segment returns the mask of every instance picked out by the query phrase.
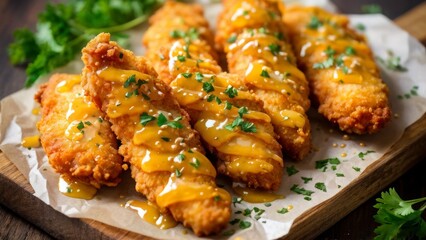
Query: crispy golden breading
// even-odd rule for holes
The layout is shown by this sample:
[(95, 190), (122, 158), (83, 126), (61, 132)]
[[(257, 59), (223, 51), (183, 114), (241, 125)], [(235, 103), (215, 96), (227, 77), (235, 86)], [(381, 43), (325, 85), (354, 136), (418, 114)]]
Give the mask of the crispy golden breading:
[[(270, 118), (264, 113), (263, 104), (256, 96), (250, 93), (244, 83), (243, 79), (236, 75), (222, 73), (220, 67), (216, 61), (216, 56), (211, 45), (211, 33), (200, 6), (173, 2), (168, 2), (150, 20), (151, 25), (143, 39), (148, 51), (148, 57), (160, 73), (160, 78), (170, 85), (179, 103), (190, 115), (195, 129), (199, 131), (205, 145), (218, 159), (217, 168), (219, 172), (231, 177), (233, 181), (246, 183), (250, 187), (276, 190), (281, 183), (283, 172), (283, 163), (280, 145), (274, 138), (274, 133)], [(158, 53), (161, 53), (162, 58), (158, 57)], [(236, 92), (234, 97), (231, 90)]]
[(264, 102), (266, 112), (271, 116), (275, 131), (279, 138), (278, 140), (282, 146), (285, 154), (296, 160), (301, 160), (308, 154), (311, 147), (311, 141), (310, 124), (305, 112), (310, 108), (308, 83), (303, 73), (295, 65), (296, 61), (291, 46), (287, 43), (279, 9), (279, 2), (267, 0), (225, 0), (224, 9), (218, 19), (218, 32), (216, 36), (216, 45), (226, 53), (229, 71), (242, 76), (250, 89)]
[(83, 50), (83, 60), (85, 64), (83, 75), (84, 88), (102, 107), (112, 125), (113, 130), (122, 142), (119, 152), (124, 156), (124, 160), (131, 163), (132, 175), (136, 182), (136, 190), (146, 196), (148, 200), (158, 205), (163, 212), (170, 212), (176, 220), (191, 228), (198, 235), (207, 235), (222, 230), (227, 224), (230, 217), (230, 195), (225, 190), (216, 188), (215, 180), (216, 172), (210, 161), (206, 158), (197, 133), (191, 129), (187, 113), (181, 109), (172, 95), (169, 87), (157, 78), (157, 74), (144, 58), (134, 56), (132, 52), (123, 49), (114, 42), (110, 42), (110, 35), (103, 33), (92, 39)]
[(317, 7), (305, 7), (295, 6), (285, 8), (284, 21), (289, 31), (293, 46), (297, 52), (298, 61), (306, 74), (311, 86), (313, 98), (319, 105), (318, 111), (334, 124), (338, 124), (341, 130), (350, 133), (364, 134), (378, 132), (391, 118), (391, 112), (388, 99), (388, 89), (381, 79), (379, 71), (374, 61), (372, 52), (363, 36), (356, 33), (348, 27), (348, 18), (342, 15), (331, 14)]
[(85, 96), (80, 85), (81, 77), (78, 75), (56, 74), (51, 77), (49, 81), (41, 86), (35, 98), (41, 105), (41, 119), (38, 123), (37, 126), (41, 134), (41, 143), (48, 157), (50, 165), (59, 173), (89, 183), (98, 188), (102, 185), (115, 186), (120, 181), (119, 176), (122, 171), (122, 159), (117, 150), (117, 141), (115, 136), (110, 129), (110, 125), (107, 121), (103, 121), (104, 114), (100, 110), (89, 98)]

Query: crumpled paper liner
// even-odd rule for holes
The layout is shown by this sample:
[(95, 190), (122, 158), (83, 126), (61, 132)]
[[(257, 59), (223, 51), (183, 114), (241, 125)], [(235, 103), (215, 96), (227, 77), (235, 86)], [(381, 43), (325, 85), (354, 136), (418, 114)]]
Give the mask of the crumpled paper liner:
[[(313, 110), (309, 112), (312, 129), (314, 151), (301, 163), (286, 162), (286, 168), (296, 168), (298, 172), (290, 176), (286, 173), (278, 193), (286, 197), (275, 201), (268, 207), (263, 204), (252, 204), (244, 202), (234, 204), (232, 220), (236, 218), (251, 222), (251, 227), (240, 231), (238, 224), (228, 226), (223, 232), (236, 231), (230, 238), (255, 239), (274, 239), (286, 235), (295, 219), (309, 209), (332, 197), (360, 175), (362, 171), (379, 158), (399, 139), (405, 128), (421, 117), (426, 112), (426, 83), (423, 79), (426, 74), (426, 56), (424, 47), (382, 15), (351, 15), (350, 19), (353, 26), (359, 23), (366, 25), (365, 31), (375, 55), (386, 59), (388, 50), (392, 50), (396, 56), (400, 56), (402, 65), (409, 69), (405, 72), (397, 72), (390, 70), (379, 64), (384, 81), (388, 84), (390, 91), (390, 100), (395, 117), (379, 134), (364, 136), (346, 136), (332, 126)], [(36, 86), (15, 93), (3, 99), (0, 106), (0, 148), (8, 158), (28, 180), (35, 191), (34, 195), (57, 210), (70, 217), (93, 219), (114, 226), (150, 237), (164, 239), (196, 239), (193, 234), (180, 225), (172, 229), (162, 230), (140, 219), (136, 212), (122, 207), (128, 200), (144, 198), (134, 190), (134, 183), (128, 172), (124, 174), (122, 183), (114, 188), (103, 187), (93, 200), (85, 200), (69, 198), (59, 193), (57, 185), (59, 177), (48, 164), (42, 148), (28, 149), (21, 146), (21, 141), (24, 137), (38, 134), (35, 125), (39, 117), (30, 113), (37, 105), (32, 98), (38, 87)], [(142, 55), (143, 51), (140, 40), (146, 25), (130, 32), (130, 39), (135, 53)], [(202, 1), (206, 10), (206, 16), (211, 22), (213, 27), (221, 5)], [(77, 73), (81, 72), (82, 66), (80, 59), (54, 72)], [(316, 169), (316, 161), (336, 157), (341, 161), (338, 165), (329, 164), (326, 170)], [(305, 196), (297, 194), (289, 189), (295, 184), (307, 190), (314, 191), (310, 200), (304, 200)], [(266, 210), (255, 220), (256, 211), (252, 211), (250, 217), (234, 213), (255, 207)], [(331, 10), (335, 8), (327, 1), (302, 1), (323, 6)], [(222, 183), (232, 192), (230, 183), (220, 178), (218, 183)], [(276, 211), (284, 208), (290, 209), (287, 213), (281, 214)], [(325, 187), (324, 191), (317, 188), (322, 182)], [(212, 238), (228, 238), (220, 234)], [(304, 183), (304, 179), (312, 178), (310, 182)], [(372, 151), (364, 156), (367, 151)]]

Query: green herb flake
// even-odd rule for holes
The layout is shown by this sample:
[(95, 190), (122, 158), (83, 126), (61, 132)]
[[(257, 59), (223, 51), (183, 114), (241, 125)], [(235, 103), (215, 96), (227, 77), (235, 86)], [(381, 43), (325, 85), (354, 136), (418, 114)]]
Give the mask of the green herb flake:
[(332, 170), (336, 170), (336, 165), (339, 165), (341, 163), (339, 159), (337, 158), (329, 158), (327, 159), (315, 161), (315, 167), (316, 169), (320, 169), (324, 172), (326, 171), (329, 165), (332, 165), (332, 168), (334, 165), (334, 169)]
[(324, 53), (329, 57), (333, 57), (336, 52), (336, 51), (329, 46), (328, 45), (325, 51), (324, 49)]
[(84, 124), (88, 126), (91, 126), (93, 124), (89, 121), (85, 121)]
[(371, 153), (375, 153), (375, 151), (369, 150), (365, 152), (362, 152), (358, 153), (358, 157), (362, 160), (365, 160), (365, 156)]
[(182, 76), (186, 78), (191, 78), (192, 77), (192, 73), (182, 73)]
[(261, 76), (265, 78), (270, 78), (270, 76), (268, 72), (269, 71), (267, 71), (264, 69), (263, 69), (260, 75)]
[(267, 207), (271, 207), (273, 205), (270, 203), (264, 203), (264, 206)]
[(307, 196), (311, 196), (314, 192), (315, 191), (307, 190), (305, 189), (300, 187), (296, 184), (294, 184), (291, 188), (290, 190), (298, 194), (304, 195)]
[(187, 59), (185, 58), (187, 57), (180, 55), (177, 56), (178, 61), (183, 62)]
[(239, 222), (239, 228), (242, 229), (246, 229), (250, 227), (251, 227), (251, 223), (247, 221), (242, 220), (242, 221)]
[(366, 5), (362, 5), (361, 8), (362, 13), (371, 14), (382, 13), (382, 9), (380, 5), (376, 4), (364, 4)]
[(132, 83), (136, 83), (136, 75), (135, 74), (131, 75), (124, 83), (123, 86), (124, 88), (128, 88)]
[(277, 44), (270, 44), (268, 47), (271, 52), (274, 56), (277, 56), (279, 53), (281, 49), (281, 46)]
[(317, 29), (323, 25), (323, 24), (319, 19), (317, 16), (312, 16), (310, 20), (310, 21), (307, 26), (308, 28), (316, 30)]
[(353, 166), (352, 169), (353, 169), (357, 172), (360, 172), (361, 168)]
[(225, 108), (226, 110), (230, 110), (232, 108), (232, 104), (227, 101), (225, 103)]
[(207, 99), (208, 102), (212, 102), (215, 98), (215, 95), (212, 94), (208, 96)]
[(304, 199), (308, 201), (312, 200), (312, 198), (307, 196), (305, 196)]
[(202, 81), (204, 77), (202, 73), (198, 72), (196, 72), (195, 75), (195, 79), (199, 82), (201, 82)]
[(345, 54), (348, 55), (356, 55), (356, 50), (351, 46), (347, 46), (345, 49)]
[(346, 176), (342, 173), (336, 173), (336, 176), (339, 177), (343, 177)]
[(318, 182), (316, 183), (315, 184), (315, 188), (316, 188), (324, 192), (328, 192), (327, 191), (325, 184), (322, 182)]
[(230, 236), (234, 234), (235, 232), (235, 230), (233, 229), (229, 229), (231, 230), (224, 231), (222, 234), (222, 236)]
[(390, 50), (388, 50), (387, 53), (387, 59), (385, 60), (382, 58), (381, 57), (377, 57), (377, 59), (380, 63), (384, 65), (389, 69), (395, 71), (397, 71), (404, 72), (409, 70), (405, 67), (401, 65), (401, 60), (399, 56), (395, 56), (393, 52)]
[(289, 212), (287, 208), (282, 208), (278, 210), (277, 209), (277, 213), (282, 214), (288, 213)]
[(229, 222), (231, 225), (234, 225), (240, 222), (240, 219), (237, 218), (232, 220)]
[(214, 91), (214, 87), (211, 82), (203, 82), (203, 90), (207, 93)]
[(243, 215), (246, 216), (250, 216), (252, 212), (252, 210), (248, 208), (246, 208), (245, 210), (244, 208)]
[(181, 154), (177, 155), (177, 158), (179, 162), (181, 162), (185, 159), (185, 155), (184, 154)]
[(311, 176), (310, 178), (306, 177), (302, 177), (300, 178), (304, 181), (304, 185), (305, 184), (313, 180), (313, 179)]
[(293, 165), (289, 167), (286, 167), (286, 169), (288, 176), (291, 176), (299, 172), (300, 171), (296, 169), (294, 165)]
[(101, 124), (103, 122), (103, 118), (102, 117), (98, 117), (98, 120)]
[(196, 157), (195, 160), (189, 164), (192, 166), (196, 169), (198, 169), (200, 165), (200, 162)]
[(217, 202), (221, 200), (221, 198), (218, 194), (217, 196), (213, 196), (215, 197), (213, 198), (215, 202)]
[(237, 35), (233, 35), (227, 39), (227, 42), (231, 44), (235, 42), (237, 39)]
[(151, 116), (147, 113), (145, 112), (141, 114), (140, 117), (140, 123), (144, 126), (145, 126), (150, 122), (155, 120), (156, 118), (153, 116)]
[(182, 172), (178, 169), (175, 169), (175, 174), (177, 178), (180, 178), (182, 176)]
[(241, 204), (242, 200), (242, 198), (240, 197), (232, 197), (232, 202), (235, 208), (237, 203), (240, 204)]
[(84, 124), (81, 120), (77, 125), (77, 129), (81, 131), (84, 127)]
[(357, 23), (355, 26), (355, 28), (359, 30), (360, 31), (365, 31), (366, 28), (364, 24), (361, 23)]
[(230, 97), (228, 98), (233, 98), (239, 95), (238, 94), (237, 88), (236, 90), (234, 87), (233, 87), (229, 85), (228, 85), (224, 92), (226, 94)]

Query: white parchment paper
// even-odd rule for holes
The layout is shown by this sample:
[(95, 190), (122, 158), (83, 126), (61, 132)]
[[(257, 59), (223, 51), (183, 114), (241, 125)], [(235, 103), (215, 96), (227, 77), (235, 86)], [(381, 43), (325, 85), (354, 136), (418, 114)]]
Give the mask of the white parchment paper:
[[(295, 169), (292, 174), (285, 174), (281, 187), (277, 193), (284, 195), (284, 199), (274, 201), (269, 207), (264, 204), (251, 204), (243, 201), (234, 205), (232, 220), (237, 219), (251, 222), (251, 227), (240, 231), (238, 224), (228, 226), (223, 232), (236, 231), (233, 235), (225, 237), (221, 234), (211, 238), (273, 239), (281, 237), (287, 234), (294, 220), (304, 212), (335, 195), (357, 177), (371, 164), (382, 156), (402, 134), (405, 128), (421, 117), (426, 112), (426, 59), (425, 48), (418, 42), (382, 15), (350, 15), (352, 25), (362, 24), (366, 26), (365, 32), (375, 55), (386, 59), (389, 50), (401, 58), (401, 64), (409, 70), (402, 72), (391, 71), (380, 65), (383, 78), (390, 88), (390, 100), (394, 115), (392, 120), (379, 134), (368, 136), (348, 136), (334, 128), (313, 110), (309, 112), (312, 128), (314, 151), (301, 163), (286, 162), (286, 168)], [(191, 232), (184, 229), (181, 225), (169, 230), (161, 230), (141, 220), (136, 212), (122, 207), (125, 201), (144, 198), (134, 190), (134, 182), (130, 177), (128, 172), (124, 174), (123, 181), (118, 187), (112, 188), (105, 187), (98, 191), (97, 196), (91, 200), (84, 200), (69, 198), (58, 192), (57, 184), (59, 176), (52, 170), (42, 149), (27, 149), (21, 146), (21, 141), (24, 137), (38, 134), (35, 125), (39, 117), (30, 112), (37, 106), (33, 99), (37, 86), (22, 90), (3, 99), (0, 106), (0, 148), (28, 180), (35, 191), (34, 195), (57, 210), (70, 217), (93, 219), (117, 227), (155, 238), (166, 239), (191, 239), (196, 238)], [(143, 54), (140, 40), (146, 25), (130, 32), (132, 49), (137, 54)], [(221, 5), (204, 0), (206, 15), (213, 27)], [(80, 59), (54, 72), (77, 73), (81, 72), (82, 65)], [(328, 164), (325, 169), (316, 169), (316, 161), (337, 157), (341, 164)], [(290, 190), (296, 183), (299, 187), (313, 192), (309, 199)], [(256, 210), (246, 216), (237, 212), (255, 207), (265, 210), (256, 221)], [(330, 10), (336, 10), (328, 1), (311, 1), (307, 0), (303, 3), (320, 5)], [(219, 179), (218, 181), (232, 192), (230, 183)], [(286, 207), (288, 212), (283, 214), (276, 212)], [(46, 81), (49, 76), (45, 76), (40, 82)]]

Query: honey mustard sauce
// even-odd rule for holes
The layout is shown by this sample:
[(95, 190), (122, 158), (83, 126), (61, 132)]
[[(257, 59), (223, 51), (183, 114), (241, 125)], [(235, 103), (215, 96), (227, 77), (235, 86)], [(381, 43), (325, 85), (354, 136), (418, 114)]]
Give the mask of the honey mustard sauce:
[(378, 70), (376, 65), (372, 58), (372, 53), (368, 46), (364, 41), (360, 41), (356, 39), (349, 33), (345, 30), (345, 26), (339, 18), (335, 18), (324, 12), (314, 12), (311, 18), (316, 18), (315, 25), (307, 23), (305, 27), (301, 27), (301, 34), (295, 48), (299, 50), (299, 57), (312, 64), (311, 71), (319, 72), (320, 70), (324, 79), (329, 79), (338, 84), (369, 84), (373, 82), (380, 82)]
[(129, 200), (131, 201), (126, 202), (125, 207), (135, 211), (137, 211), (138, 215), (144, 220), (149, 223), (159, 228), (160, 229), (167, 229), (175, 227), (178, 224), (170, 214), (165, 214), (161, 213), (156, 205), (148, 201), (133, 200)]
[[(224, 47), (228, 57), (232, 59), (252, 59), (247, 64), (245, 72), (240, 69), (233, 70), (245, 76), (246, 83), (254, 89), (274, 91), (283, 95), (288, 101), (298, 105), (305, 102), (300, 90), (301, 85), (307, 85), (306, 79), (303, 73), (296, 67), (294, 57), (291, 51), (289, 44), (283, 41), (284, 36), (279, 29), (275, 29), (274, 25), (280, 18), (276, 19), (265, 9), (259, 9), (253, 1), (242, 1), (232, 7), (230, 11), (234, 13), (231, 23), (234, 28), (241, 31), (233, 42), (228, 42)], [(303, 128), (306, 121), (305, 113), (300, 113), (281, 106), (277, 109), (271, 110), (266, 105), (266, 110), (272, 119), (272, 123), (276, 126), (295, 128)], [(303, 103), (303, 107), (306, 111), (309, 106)]]
[(237, 186), (233, 188), (234, 192), (239, 196), (245, 201), (252, 203), (261, 203), (270, 202), (274, 201), (278, 199), (283, 199), (284, 197), (285, 196), (281, 195), (267, 191), (257, 190), (243, 187), (239, 186)]
[[(126, 116), (134, 126), (132, 141), (133, 145), (145, 147), (145, 152), (141, 151), (140, 156), (133, 156), (132, 163), (146, 173), (159, 172), (170, 172), (170, 177), (166, 186), (157, 196), (155, 201), (160, 208), (165, 208), (175, 203), (212, 198), (220, 198), (230, 202), (230, 194), (223, 190), (205, 183), (199, 183), (192, 181), (195, 177), (202, 175), (214, 178), (216, 174), (216, 170), (210, 162), (198, 149), (188, 147), (185, 141), (189, 137), (184, 134), (185, 127), (179, 111), (171, 112), (152, 102), (162, 100), (166, 96), (157, 86), (153, 77), (134, 70), (123, 70), (112, 67), (107, 67), (98, 71), (97, 75), (105, 81), (110, 82), (112, 87), (111, 92), (114, 97), (110, 102), (107, 108), (107, 115), (112, 119)], [(143, 217), (147, 221), (164, 228), (170, 227), (174, 224), (164, 223), (164, 219), (160, 221), (160, 217), (151, 204), (132, 202), (127, 205), (133, 209), (138, 209), (140, 216), (142, 209), (146, 212)]]
[(59, 192), (69, 197), (83, 199), (89, 200), (93, 198), (96, 194), (97, 190), (94, 186), (72, 178), (66, 175), (61, 175), (59, 179), (58, 186)]

